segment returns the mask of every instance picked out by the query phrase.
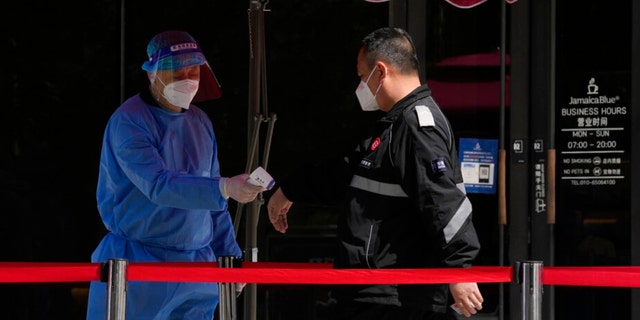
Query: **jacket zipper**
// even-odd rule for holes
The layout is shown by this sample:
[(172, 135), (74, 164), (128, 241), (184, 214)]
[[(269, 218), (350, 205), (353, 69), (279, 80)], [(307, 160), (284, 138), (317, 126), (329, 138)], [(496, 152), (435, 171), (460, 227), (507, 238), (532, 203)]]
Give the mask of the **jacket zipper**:
[(370, 225), (370, 229), (365, 252), (365, 260), (367, 265), (369, 269), (372, 269), (371, 265), (369, 261), (369, 252), (371, 241), (373, 230), (374, 224)]

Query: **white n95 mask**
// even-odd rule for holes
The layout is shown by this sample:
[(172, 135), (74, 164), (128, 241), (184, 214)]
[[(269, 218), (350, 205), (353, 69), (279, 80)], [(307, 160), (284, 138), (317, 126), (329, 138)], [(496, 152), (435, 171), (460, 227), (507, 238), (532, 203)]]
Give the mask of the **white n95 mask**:
[(361, 107), (363, 111), (375, 111), (380, 109), (375, 98), (377, 94), (381, 87), (382, 83), (380, 83), (376, 90), (375, 94), (371, 92), (367, 84), (376, 69), (374, 68), (365, 82), (361, 80), (355, 92)]
[(177, 106), (184, 109), (188, 109), (192, 100), (198, 91), (199, 83), (200, 82), (196, 80), (186, 79), (169, 83), (169, 84), (164, 86), (163, 95), (167, 101), (173, 105)]

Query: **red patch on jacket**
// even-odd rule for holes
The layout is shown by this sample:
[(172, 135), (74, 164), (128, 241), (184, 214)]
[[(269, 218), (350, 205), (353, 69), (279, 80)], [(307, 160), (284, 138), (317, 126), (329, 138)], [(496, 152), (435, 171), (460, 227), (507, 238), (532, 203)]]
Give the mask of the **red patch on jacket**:
[(375, 139), (371, 144), (371, 151), (373, 151), (377, 149), (380, 144), (380, 140), (381, 141), (379, 137)]

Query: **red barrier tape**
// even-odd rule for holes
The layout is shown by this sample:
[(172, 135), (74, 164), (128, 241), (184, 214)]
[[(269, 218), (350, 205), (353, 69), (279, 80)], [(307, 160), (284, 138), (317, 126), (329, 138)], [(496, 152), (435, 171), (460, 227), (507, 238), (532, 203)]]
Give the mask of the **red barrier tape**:
[(416, 284), (466, 282), (510, 282), (512, 278), (511, 267), (485, 267), (434, 269), (377, 269), (373, 270), (359, 269), (333, 269), (330, 264), (319, 264), (318, 268), (314, 268), (312, 262), (304, 268), (297, 268), (300, 264), (296, 265), (288, 264), (281, 264), (275, 269), (273, 265), (264, 267), (259, 263), (243, 263), (241, 268), (223, 268), (213, 270), (209, 268), (180, 265), (175, 265), (175, 268), (168, 267), (164, 264), (139, 264), (129, 264), (128, 273), (128, 279), (132, 281), (168, 281), (191, 282), (201, 281), (210, 282), (236, 282), (282, 284)]
[[(272, 284), (422, 284), (466, 282), (492, 283), (513, 281), (512, 267), (492, 267), (476, 266), (469, 268), (389, 269), (333, 269), (331, 264), (311, 263), (242, 262), (242, 268), (218, 268), (218, 263), (129, 263), (127, 267), (127, 280), (132, 281), (216, 282), (238, 282)], [(20, 262), (0, 262), (0, 283), (80, 282), (99, 281), (101, 265), (97, 263)], [(640, 267), (543, 267), (542, 280), (544, 285), (622, 287), (640, 288)]]
[[(373, 270), (353, 269), (333, 269), (331, 264), (311, 263), (277, 263), (243, 262), (241, 268), (217, 268), (217, 263), (129, 263), (127, 267), (127, 280), (132, 281), (216, 282), (236, 282), (282, 284), (418, 284), (464, 282), (512, 282), (512, 267), (506, 267), (439, 268), (429, 269), (377, 269)], [(86, 282), (99, 280), (100, 263), (41, 263), (19, 262), (0, 262), (0, 283), (59, 282)]]
[(553, 285), (576, 286), (591, 286), (614, 287), (621, 287), (640, 288), (640, 267), (543, 267), (543, 284)]
[(82, 263), (68, 263), (46, 262), (39, 263), (33, 262), (0, 262), (0, 283), (22, 283), (45, 282), (86, 282), (96, 280), (100, 280), (99, 274), (100, 264)]

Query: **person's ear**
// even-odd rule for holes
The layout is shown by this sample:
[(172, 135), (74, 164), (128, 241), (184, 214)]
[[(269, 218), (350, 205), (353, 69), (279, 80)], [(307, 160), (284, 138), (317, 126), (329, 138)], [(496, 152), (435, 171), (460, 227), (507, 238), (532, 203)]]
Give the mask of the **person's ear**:
[(388, 75), (389, 69), (388, 65), (381, 61), (376, 64), (376, 68), (379, 75), (379, 77), (381, 80), (383, 79)]
[(147, 75), (150, 82), (151, 83), (153, 83), (155, 79), (156, 75), (156, 73), (155, 72), (151, 72), (147, 71)]

